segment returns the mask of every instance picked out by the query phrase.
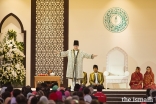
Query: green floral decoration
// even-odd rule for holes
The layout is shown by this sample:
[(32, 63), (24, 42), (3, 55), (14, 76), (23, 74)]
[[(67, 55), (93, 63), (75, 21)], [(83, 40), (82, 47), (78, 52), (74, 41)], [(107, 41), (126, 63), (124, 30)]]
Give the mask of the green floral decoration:
[(23, 52), (24, 52), (24, 43), (22, 42), (18, 42), (16, 39), (17, 35), (16, 31), (12, 30), (8, 30), (8, 31), (4, 38), (2, 42), (0, 42), (0, 54), (1, 64), (2, 64), (0, 68), (0, 81), (4, 83), (12, 82), (10, 83), (15, 84), (19, 84), (23, 85), (25, 82), (26, 73), (23, 62), (24, 62), (24, 60), (25, 56)]

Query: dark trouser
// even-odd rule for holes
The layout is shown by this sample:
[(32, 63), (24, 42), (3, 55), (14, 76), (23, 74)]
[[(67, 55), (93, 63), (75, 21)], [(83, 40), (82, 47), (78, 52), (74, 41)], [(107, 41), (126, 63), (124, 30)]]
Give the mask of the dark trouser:
[[(93, 88), (93, 89), (97, 89), (97, 85), (91, 85), (89, 86)], [(105, 88), (103, 87), (105, 86), (101, 85), (103, 89)]]

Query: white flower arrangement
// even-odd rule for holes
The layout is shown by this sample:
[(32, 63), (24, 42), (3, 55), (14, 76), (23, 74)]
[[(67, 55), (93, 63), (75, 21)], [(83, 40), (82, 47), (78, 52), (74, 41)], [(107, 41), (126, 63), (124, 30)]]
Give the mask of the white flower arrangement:
[(23, 64), (25, 56), (22, 51), (23, 51), (24, 47), (23, 43), (21, 42), (17, 42), (16, 40), (16, 36), (17, 36), (15, 31), (11, 30), (9, 30), (6, 35), (3, 41), (0, 46), (0, 57), (2, 62), (0, 63), (2, 64), (0, 68), (0, 81), (4, 83), (10, 82), (13, 83), (20, 84), (24, 84), (26, 73), (25, 69)]

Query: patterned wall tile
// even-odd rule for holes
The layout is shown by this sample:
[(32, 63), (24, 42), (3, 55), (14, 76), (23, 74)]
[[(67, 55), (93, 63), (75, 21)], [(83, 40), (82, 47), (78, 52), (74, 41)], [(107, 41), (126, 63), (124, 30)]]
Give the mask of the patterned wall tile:
[(36, 66), (36, 72), (35, 74), (37, 75), (41, 73), (46, 73), (49, 71), (47, 70), (52, 70), (57, 76), (61, 76), (63, 80), (63, 58), (58, 57), (57, 55), (53, 53), (53, 49), (54, 50), (62, 51), (64, 47), (64, 43), (63, 45), (64, 39), (64, 35), (63, 37), (64, 29), (64, 24), (63, 26), (64, 20), (64, 15), (63, 17), (64, 11), (64, 0), (36, 0)]

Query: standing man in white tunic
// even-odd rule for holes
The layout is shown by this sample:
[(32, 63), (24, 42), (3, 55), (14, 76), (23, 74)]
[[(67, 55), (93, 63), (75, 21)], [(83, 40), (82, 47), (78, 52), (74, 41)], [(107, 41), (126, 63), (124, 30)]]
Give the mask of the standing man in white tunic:
[(83, 58), (92, 59), (94, 59), (94, 57), (98, 56), (93, 54), (88, 54), (78, 49), (79, 47), (79, 42), (78, 40), (74, 40), (74, 45), (73, 43), (74, 49), (60, 52), (56, 51), (55, 52), (55, 53), (60, 54), (61, 57), (68, 57), (68, 63), (67, 67), (66, 78), (71, 79), (72, 79), (71, 89), (73, 90), (77, 80), (80, 85), (80, 81), (83, 77)]

